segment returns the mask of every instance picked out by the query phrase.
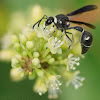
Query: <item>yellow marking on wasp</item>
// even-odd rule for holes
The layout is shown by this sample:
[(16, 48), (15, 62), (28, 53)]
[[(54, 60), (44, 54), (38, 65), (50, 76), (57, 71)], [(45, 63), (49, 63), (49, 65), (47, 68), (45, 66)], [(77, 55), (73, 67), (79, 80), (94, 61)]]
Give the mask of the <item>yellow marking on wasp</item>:
[(58, 18), (54, 17), (54, 22), (57, 23), (57, 19)]
[(91, 37), (86, 37), (85, 40), (89, 40), (90, 38)]

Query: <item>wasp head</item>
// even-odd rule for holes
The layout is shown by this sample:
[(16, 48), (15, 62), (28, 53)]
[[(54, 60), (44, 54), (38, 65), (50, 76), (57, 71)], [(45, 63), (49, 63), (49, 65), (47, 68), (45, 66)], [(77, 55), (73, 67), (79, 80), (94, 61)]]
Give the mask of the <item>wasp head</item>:
[(45, 25), (46, 26), (47, 26), (51, 24), (53, 21), (54, 23), (54, 18), (52, 17), (50, 17), (46, 20)]

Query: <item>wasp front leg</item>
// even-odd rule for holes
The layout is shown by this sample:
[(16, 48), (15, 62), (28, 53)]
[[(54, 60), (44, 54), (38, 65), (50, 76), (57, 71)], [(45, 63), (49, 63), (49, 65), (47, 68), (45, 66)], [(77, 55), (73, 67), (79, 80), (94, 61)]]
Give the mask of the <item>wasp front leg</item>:
[(57, 27), (53, 32), (50, 37), (52, 37), (57, 30)]
[(47, 15), (44, 15), (40, 20), (33, 25), (33, 30), (36, 24), (38, 24), (38, 28), (40, 24), (40, 23), (43, 19), (47, 19), (48, 18)]

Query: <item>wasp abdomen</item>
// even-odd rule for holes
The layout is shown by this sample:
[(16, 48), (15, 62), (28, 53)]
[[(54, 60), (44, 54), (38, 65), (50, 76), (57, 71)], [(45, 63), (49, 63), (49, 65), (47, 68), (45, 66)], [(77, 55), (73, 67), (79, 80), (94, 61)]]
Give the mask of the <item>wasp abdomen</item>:
[(82, 50), (82, 54), (86, 53), (91, 46), (93, 39), (92, 35), (88, 32), (86, 31), (84, 31), (81, 38), (81, 44)]

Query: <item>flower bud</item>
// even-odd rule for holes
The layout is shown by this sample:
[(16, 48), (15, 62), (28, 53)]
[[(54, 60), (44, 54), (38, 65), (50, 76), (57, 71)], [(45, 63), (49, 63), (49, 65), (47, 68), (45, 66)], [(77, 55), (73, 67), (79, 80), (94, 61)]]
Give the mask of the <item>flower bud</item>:
[(27, 55), (26, 51), (23, 51), (22, 53), (24, 57), (27, 57)]
[(36, 74), (37, 73), (33, 72), (30, 74), (29, 72), (29, 78), (28, 76), (29, 80), (31, 80), (35, 79)]
[(15, 68), (20, 62), (18, 58), (14, 57), (14, 59), (13, 57), (11, 61), (12, 63), (12, 67)]
[(26, 47), (30, 50), (32, 50), (34, 46), (33, 42), (31, 41), (27, 41), (26, 43)]
[(34, 52), (33, 55), (34, 58), (38, 58), (39, 57), (39, 53), (38, 52)]
[(11, 37), (11, 41), (13, 44), (17, 42), (19, 42), (19, 40), (17, 36), (16, 35), (12, 35)]
[(19, 67), (17, 68), (12, 68), (10, 71), (10, 76), (11, 80), (17, 82), (22, 80), (23, 79), (25, 78), (23, 77), (24, 78), (20, 77), (20, 75), (22, 71), (23, 70)]
[(34, 36), (32, 33), (28, 33), (28, 32), (25, 34), (28, 40), (31, 41), (33, 40)]
[(41, 64), (40, 63), (37, 67), (37, 68), (41, 68)]
[(19, 43), (15, 43), (14, 46), (15, 48), (18, 52), (21, 51), (21, 45)]
[(51, 58), (51, 55), (47, 55), (45, 59), (48, 60)]
[(58, 50), (58, 54), (62, 54), (62, 49), (60, 48), (56, 49)]
[(49, 64), (53, 64), (55, 60), (56, 59), (52, 58), (48, 60), (48, 62)]
[(39, 93), (39, 95), (40, 95), (44, 94), (47, 90), (46, 84), (43, 82), (41, 78), (38, 78), (36, 81), (36, 82), (33, 88), (34, 91)]
[(21, 72), (20, 77), (24, 77), (25, 76), (25, 72)]
[(26, 36), (25, 35), (21, 35), (20, 38), (21, 43), (24, 45), (26, 44), (27, 40)]
[(32, 61), (32, 64), (35, 66), (39, 65), (40, 61), (38, 58), (34, 58)]
[(36, 69), (36, 72), (38, 76), (42, 77), (44, 74), (42, 70), (38, 69)]
[(40, 17), (42, 14), (43, 13), (41, 8), (40, 5), (35, 5), (32, 9), (31, 15), (33, 16), (31, 17), (35, 19), (33, 20), (38, 20), (42, 17)]

